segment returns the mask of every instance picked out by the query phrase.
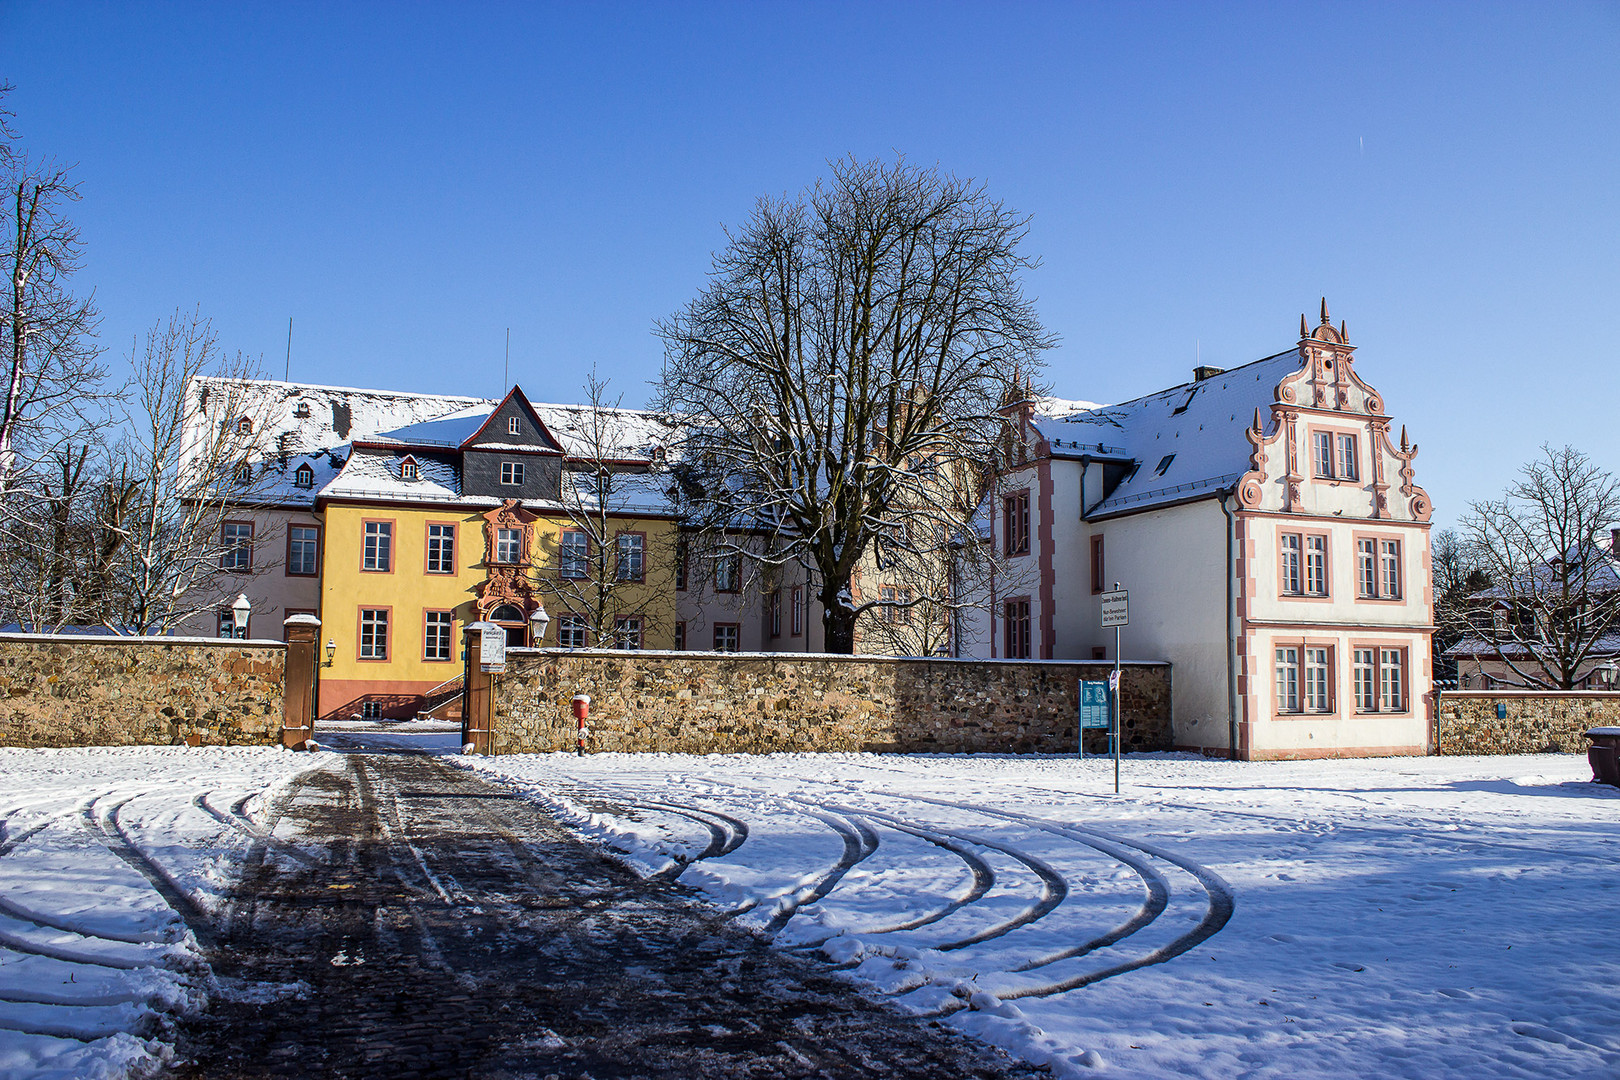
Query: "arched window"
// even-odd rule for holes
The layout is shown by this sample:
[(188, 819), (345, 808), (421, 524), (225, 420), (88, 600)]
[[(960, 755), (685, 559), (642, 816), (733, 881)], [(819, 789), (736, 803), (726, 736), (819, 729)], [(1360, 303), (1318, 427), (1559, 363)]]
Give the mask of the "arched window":
[(523, 614), (516, 606), (508, 604), (502, 604), (492, 611), (489, 621), (500, 622), (523, 622)]

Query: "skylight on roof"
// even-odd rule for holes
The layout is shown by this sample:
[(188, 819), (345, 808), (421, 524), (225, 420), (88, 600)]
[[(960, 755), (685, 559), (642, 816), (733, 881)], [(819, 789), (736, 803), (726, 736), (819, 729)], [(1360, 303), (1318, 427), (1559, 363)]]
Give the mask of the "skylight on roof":
[(1155, 470), (1154, 476), (1163, 476), (1173, 461), (1176, 455), (1172, 453), (1164, 456), (1158, 464)]

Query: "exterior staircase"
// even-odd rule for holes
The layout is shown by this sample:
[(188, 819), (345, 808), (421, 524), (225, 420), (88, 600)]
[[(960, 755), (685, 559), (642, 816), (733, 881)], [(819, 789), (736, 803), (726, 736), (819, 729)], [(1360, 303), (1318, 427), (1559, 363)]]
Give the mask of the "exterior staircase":
[(416, 716), (420, 720), (436, 720), (460, 722), (463, 684), (463, 676), (459, 674), (428, 691), (424, 694)]

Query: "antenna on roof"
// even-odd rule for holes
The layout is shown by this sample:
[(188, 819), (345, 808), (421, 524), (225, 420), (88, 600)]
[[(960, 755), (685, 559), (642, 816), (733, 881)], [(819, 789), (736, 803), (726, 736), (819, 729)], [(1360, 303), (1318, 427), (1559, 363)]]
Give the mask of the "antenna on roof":
[(503, 397), (510, 384), (509, 375), (510, 343), (510, 328), (506, 328), (506, 346), (505, 365), (503, 369), (503, 383), (501, 387), (501, 393)]
[(290, 381), (290, 353), (292, 333), (293, 317), (289, 315), (289, 324), (286, 357), (286, 364), (284, 372), (284, 381)]

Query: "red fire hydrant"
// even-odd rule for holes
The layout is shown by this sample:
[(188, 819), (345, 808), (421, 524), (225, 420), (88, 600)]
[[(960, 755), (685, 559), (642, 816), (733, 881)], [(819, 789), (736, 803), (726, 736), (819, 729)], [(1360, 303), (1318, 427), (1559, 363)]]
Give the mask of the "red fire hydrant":
[(588, 730), (587, 723), (591, 699), (589, 695), (581, 693), (574, 696), (572, 700), (573, 713), (578, 725), (578, 733), (577, 754), (582, 757), (585, 753), (585, 741)]

